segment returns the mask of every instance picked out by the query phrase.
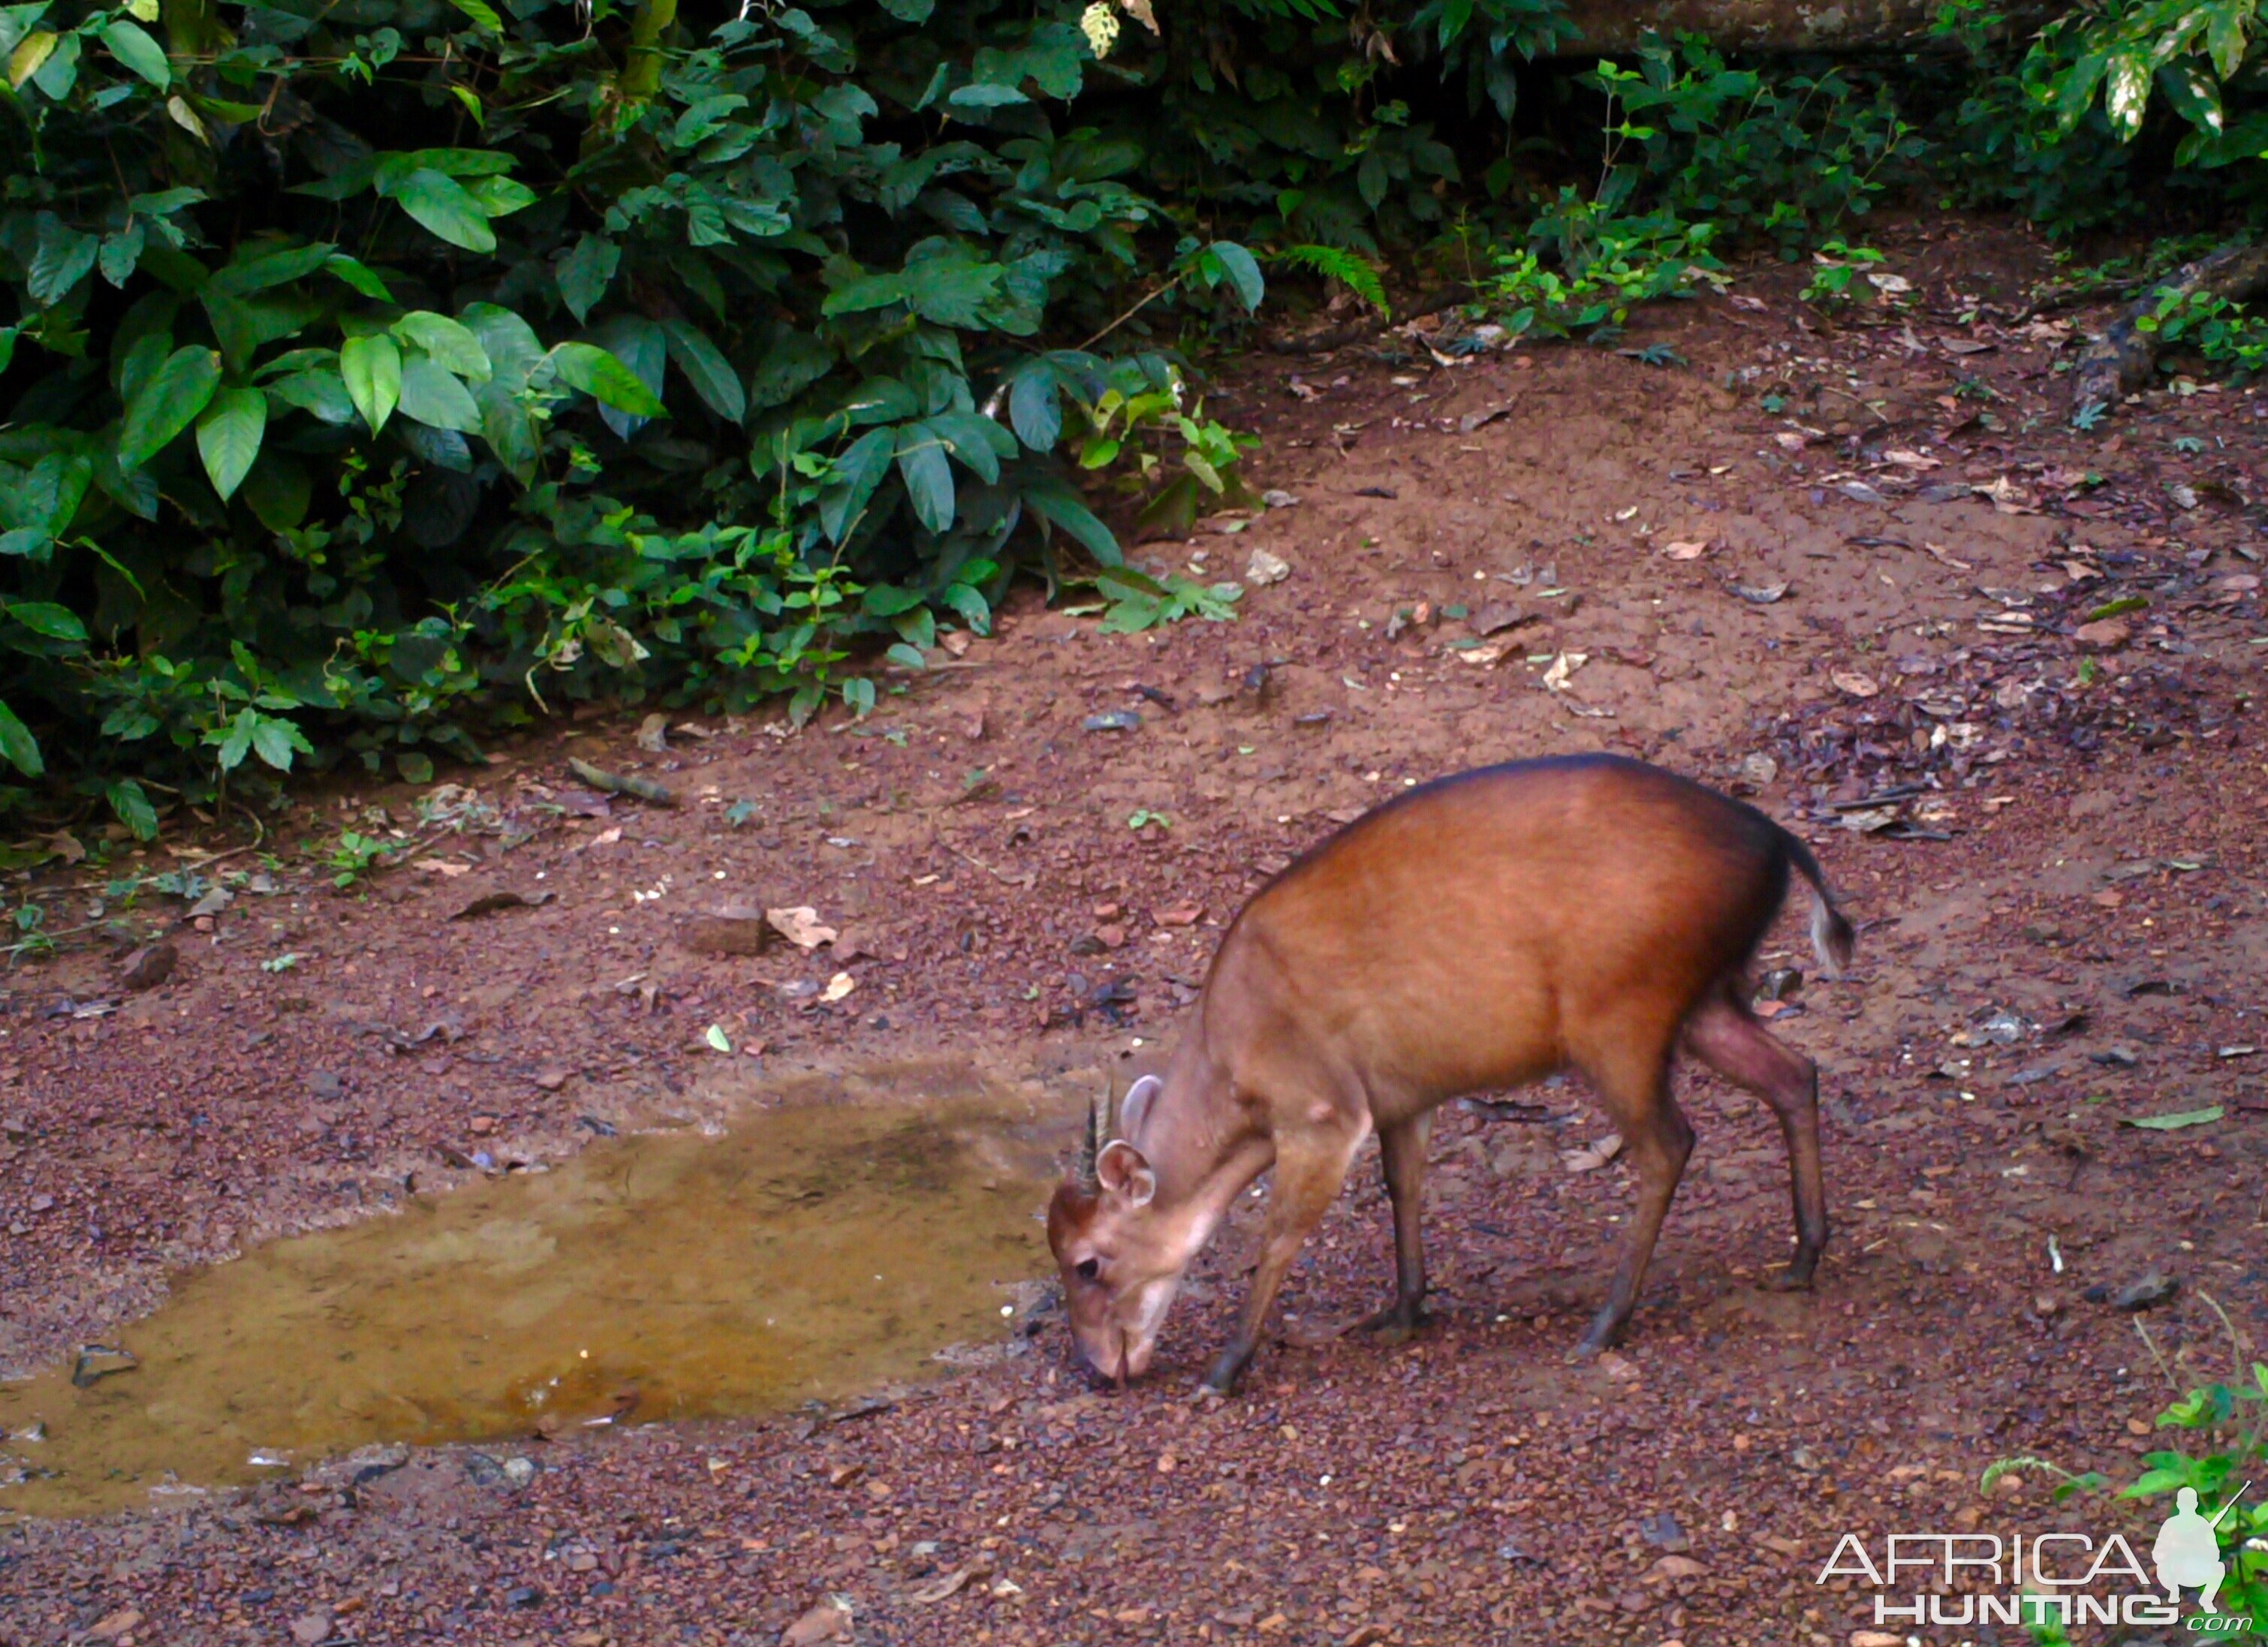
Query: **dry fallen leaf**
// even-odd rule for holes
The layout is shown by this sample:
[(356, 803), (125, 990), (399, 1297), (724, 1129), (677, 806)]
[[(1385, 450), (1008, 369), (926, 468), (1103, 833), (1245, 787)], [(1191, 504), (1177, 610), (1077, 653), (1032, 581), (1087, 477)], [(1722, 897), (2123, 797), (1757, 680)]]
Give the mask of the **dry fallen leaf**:
[(1867, 698), (1876, 695), (1880, 689), (1878, 684), (1867, 675), (1847, 670), (1837, 670), (1831, 673), (1830, 678), (1834, 685), (1847, 695), (1856, 697)]
[(766, 918), (774, 930), (802, 949), (811, 950), (823, 944), (832, 944), (838, 936), (837, 930), (821, 923), (814, 908), (806, 906), (766, 909)]
[(857, 986), (855, 979), (848, 971), (836, 973), (830, 980), (821, 996), (821, 1001), (831, 1004), (841, 1001), (853, 992)]
[(1546, 670), (1543, 678), (1543, 683), (1546, 689), (1556, 693), (1568, 690), (1572, 675), (1587, 661), (1587, 654), (1580, 652), (1561, 652)]
[(1664, 545), (1662, 552), (1668, 558), (1678, 561), (1691, 561), (1698, 558), (1705, 553), (1708, 546), (1706, 540), (1680, 540), (1669, 541)]
[(1957, 570), (1967, 571), (1974, 570), (1973, 564), (1954, 555), (1941, 545), (1925, 540), (1924, 547), (1926, 551), (1940, 562)]
[(1933, 469), (1942, 466), (1940, 460), (1908, 449), (1889, 449), (1883, 454), (1886, 460), (1901, 467), (1922, 470)]
[(2124, 617), (2114, 617), (2081, 625), (2074, 631), (2074, 637), (2082, 647), (2099, 651), (2112, 651), (2123, 646), (2132, 638), (2132, 625)]
[(1987, 497), (1992, 501), (1997, 512), (2010, 514), (2035, 514), (2039, 512), (2027, 494), (2007, 476), (2003, 475), (1989, 484), (1975, 484), (1970, 487), (1971, 493)]
[(1577, 1173), (1596, 1170), (1610, 1163), (1622, 1151), (1624, 1141), (1619, 1134), (1609, 1134), (1598, 1139), (1588, 1148), (1563, 1151), (1561, 1159), (1568, 1171)]
[(1493, 667), (1518, 650), (1518, 643), (1514, 639), (1490, 643), (1456, 651), (1453, 655), (1462, 662), (1479, 667)]

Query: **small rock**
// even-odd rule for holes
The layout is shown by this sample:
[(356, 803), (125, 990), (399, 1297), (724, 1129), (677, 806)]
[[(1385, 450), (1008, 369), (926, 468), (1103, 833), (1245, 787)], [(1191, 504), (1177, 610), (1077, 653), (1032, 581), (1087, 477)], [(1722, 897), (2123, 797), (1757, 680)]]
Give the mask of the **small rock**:
[(329, 1638), (333, 1630), (333, 1616), (328, 1610), (319, 1610), (294, 1619), (288, 1628), (292, 1639), (305, 1647), (314, 1647)]
[(1690, 1540), (1674, 1516), (1668, 1511), (1643, 1517), (1638, 1524), (1640, 1535), (1646, 1544), (1671, 1555), (1684, 1555), (1691, 1549)]
[(1292, 568), (1286, 561), (1265, 549), (1255, 547), (1251, 554), (1245, 570), (1246, 582), (1256, 586), (1265, 586), (1278, 583), (1289, 577)]
[(780, 1639), (784, 1647), (815, 1647), (816, 1643), (835, 1640), (849, 1633), (850, 1610), (832, 1597), (807, 1611), (790, 1625)]
[(134, 1370), (140, 1363), (132, 1354), (116, 1347), (101, 1345), (87, 1345), (79, 1349), (75, 1359), (70, 1382), (77, 1388), (87, 1388), (101, 1379)]
[(107, 1614), (88, 1630), (88, 1636), (98, 1640), (113, 1640), (132, 1629), (143, 1621), (143, 1615), (138, 1610), (129, 1607)]
[(1664, 1585), (1705, 1576), (1707, 1570), (1705, 1565), (1689, 1555), (1679, 1554), (1668, 1554), (1658, 1559), (1642, 1577), (1641, 1582), (1650, 1586)]
[(330, 1102), (344, 1098), (346, 1090), (342, 1077), (332, 1071), (316, 1071), (308, 1077), (308, 1092), (310, 1096), (319, 1100)]
[(502, 1473), (506, 1482), (515, 1489), (524, 1488), (532, 1482), (538, 1472), (538, 1467), (531, 1459), (522, 1456), (509, 1459), (502, 1465)]
[(1744, 757), (1740, 767), (1740, 776), (1743, 780), (1759, 786), (1767, 785), (1775, 781), (1778, 769), (1778, 763), (1774, 757), (1767, 754), (1758, 753)]
[(2139, 1312), (2169, 1302), (2178, 1293), (2180, 1282), (2154, 1268), (2114, 1290), (2106, 1284), (2090, 1288), (2082, 1295), (2090, 1302), (2106, 1303), (2121, 1311)]
[(2043, 1291), (2035, 1295), (2031, 1304), (2034, 1315), (2043, 1320), (2052, 1319), (2061, 1313), (2064, 1306), (2062, 1299), (2055, 1293)]
[(1800, 969), (1785, 967), (1768, 970), (1761, 979), (1757, 993), (1760, 999), (1775, 1003), (1784, 1002), (1801, 990), (1805, 977)]
[(2135, 1068), (2139, 1061), (2137, 1055), (2131, 1048), (2122, 1046), (2113, 1046), (2088, 1054), (2089, 1061), (2103, 1067), (2127, 1069)]
[(1904, 1637), (1893, 1633), (1876, 1630), (1861, 1629), (1854, 1632), (1848, 1638), (1849, 1647), (1905, 1647)]
[(2074, 638), (2082, 648), (2099, 652), (2110, 652), (2124, 646), (2132, 637), (2132, 625), (2124, 618), (2110, 618), (2081, 625), (2074, 631)]
[(541, 1591), (533, 1586), (518, 1586), (508, 1591), (505, 1597), (506, 1604), (513, 1608), (531, 1608), (540, 1605), (543, 1598)]
[(140, 991), (154, 988), (165, 982), (172, 974), (179, 959), (175, 947), (169, 943), (158, 943), (136, 949), (124, 960), (120, 982), (129, 990)]
[(1297, 496), (1282, 489), (1270, 489), (1263, 493), (1262, 500), (1266, 508), (1272, 510), (1286, 509), (1297, 506), (1300, 500)]
[(774, 930), (761, 906), (732, 904), (712, 914), (692, 917), (680, 930), (681, 943), (696, 953), (745, 956), (758, 956), (774, 941)]
[(667, 753), (667, 715), (656, 711), (644, 717), (634, 739), (638, 747), (650, 753), (661, 754)]
[(1139, 712), (1131, 710), (1123, 709), (1102, 712), (1085, 717), (1081, 728), (1087, 732), (1129, 732), (1138, 729), (1142, 723)]

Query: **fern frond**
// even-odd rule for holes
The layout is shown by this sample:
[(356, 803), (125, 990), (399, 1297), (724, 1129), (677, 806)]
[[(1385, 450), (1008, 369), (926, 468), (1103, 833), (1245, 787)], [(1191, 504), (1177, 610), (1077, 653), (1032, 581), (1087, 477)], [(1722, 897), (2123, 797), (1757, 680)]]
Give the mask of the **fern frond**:
[(1303, 244), (1286, 247), (1274, 254), (1275, 261), (1301, 267), (1329, 278), (1337, 280), (1384, 316), (1390, 318), (1390, 310), (1379, 274), (1370, 264), (1344, 248), (1315, 244)]

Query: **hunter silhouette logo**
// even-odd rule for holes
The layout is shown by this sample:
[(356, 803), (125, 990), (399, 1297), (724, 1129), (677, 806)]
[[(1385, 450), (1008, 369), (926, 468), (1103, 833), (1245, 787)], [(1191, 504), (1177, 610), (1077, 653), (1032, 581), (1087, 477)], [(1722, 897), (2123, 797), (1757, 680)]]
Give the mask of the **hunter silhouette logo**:
[(2219, 1552), (2217, 1528), (2250, 1486), (2248, 1481), (2210, 1522), (2197, 1511), (2198, 1493), (2189, 1486), (2178, 1489), (2176, 1512), (2162, 1524), (2151, 1549), (2158, 1579), (2171, 1603), (2178, 1604), (2182, 1588), (2199, 1588), (2198, 1607), (2206, 1613), (2216, 1612), (2215, 1598), (2228, 1571)]

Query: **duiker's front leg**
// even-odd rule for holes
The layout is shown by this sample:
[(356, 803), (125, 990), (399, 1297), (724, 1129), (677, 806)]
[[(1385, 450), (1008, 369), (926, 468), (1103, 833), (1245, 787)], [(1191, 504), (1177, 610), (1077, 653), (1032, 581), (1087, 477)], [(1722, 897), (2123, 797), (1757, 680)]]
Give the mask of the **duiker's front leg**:
[(1343, 1187), (1347, 1169), (1363, 1136), (1363, 1129), (1336, 1120), (1304, 1126), (1295, 1137), (1278, 1134), (1270, 1200), (1261, 1252), (1234, 1333), (1203, 1381), (1204, 1390), (1226, 1396), (1252, 1357), (1283, 1281), (1300, 1248)]

